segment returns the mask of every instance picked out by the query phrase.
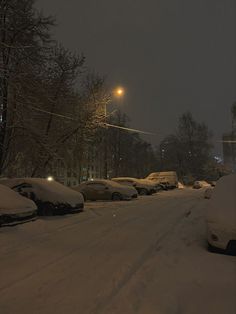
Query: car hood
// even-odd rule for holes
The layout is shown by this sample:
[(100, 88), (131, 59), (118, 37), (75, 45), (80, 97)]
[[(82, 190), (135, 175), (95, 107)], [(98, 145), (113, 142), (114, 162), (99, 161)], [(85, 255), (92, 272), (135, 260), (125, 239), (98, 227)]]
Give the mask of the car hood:
[(20, 195), (12, 190), (6, 186), (0, 184), (0, 215), (9, 214), (21, 214), (37, 210), (37, 208), (36, 204), (32, 201)]

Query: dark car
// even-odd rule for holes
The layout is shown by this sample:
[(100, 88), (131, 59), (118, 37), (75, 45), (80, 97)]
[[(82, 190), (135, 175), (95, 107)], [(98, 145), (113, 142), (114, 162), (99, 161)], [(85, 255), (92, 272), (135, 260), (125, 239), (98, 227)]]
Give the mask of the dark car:
[(73, 187), (73, 189), (82, 193), (84, 197), (85, 200), (129, 200), (133, 198), (137, 198), (137, 192), (135, 188), (131, 186), (124, 186), (116, 182), (110, 180), (106, 180), (100, 179), (99, 180), (87, 181), (82, 183), (76, 187)]

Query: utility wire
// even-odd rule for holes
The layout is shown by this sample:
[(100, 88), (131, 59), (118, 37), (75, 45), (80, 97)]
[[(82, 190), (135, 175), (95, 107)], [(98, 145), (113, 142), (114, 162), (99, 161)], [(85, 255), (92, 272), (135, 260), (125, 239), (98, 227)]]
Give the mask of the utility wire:
[[(131, 128), (124, 127), (107, 123), (102, 123), (102, 125), (104, 125), (108, 127), (114, 127), (112, 128), (122, 129), (128, 131), (142, 134), (151, 135), (156, 135), (156, 134), (149, 132), (144, 131)], [(59, 114), (54, 113), (49, 111), (38, 108), (31, 105), (30, 106), (31, 108), (35, 110), (40, 112), (45, 113), (62, 118), (67, 119), (74, 121), (78, 121), (80, 120), (71, 117)]]
[[(148, 135), (157, 135), (157, 134), (149, 132), (136, 129), (125, 127), (120, 126), (107, 123), (102, 123), (102, 125), (106, 125), (105, 126), (114, 128), (121, 129), (132, 132), (137, 133)], [(80, 120), (64, 115), (55, 113), (35, 107), (31, 105), (27, 105), (29, 106), (36, 111), (37, 111), (55, 116), (61, 118), (67, 119), (73, 121), (78, 121)], [(235, 140), (231, 140), (223, 141), (225, 140), (219, 141), (219, 140), (215, 142), (222, 143), (236, 143), (236, 141)]]
[(119, 129), (123, 129), (124, 130), (133, 132), (138, 133), (150, 135), (156, 135), (156, 134), (149, 132), (139, 130), (131, 128), (124, 127), (111, 124), (105, 123), (104, 124), (104, 125), (110, 127)]

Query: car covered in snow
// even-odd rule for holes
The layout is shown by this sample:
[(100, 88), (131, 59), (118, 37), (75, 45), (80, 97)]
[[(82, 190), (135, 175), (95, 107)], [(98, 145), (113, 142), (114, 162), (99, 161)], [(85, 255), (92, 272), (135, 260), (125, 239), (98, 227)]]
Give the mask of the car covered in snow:
[(133, 186), (137, 191), (139, 195), (150, 195), (156, 192), (157, 190), (156, 184), (152, 182), (145, 179), (140, 179), (129, 177), (118, 177), (116, 178), (112, 178), (112, 181), (117, 182), (123, 185), (129, 186)]
[(212, 185), (211, 187), (208, 187), (204, 192), (204, 198), (206, 199), (210, 199), (212, 195), (213, 189)]
[(157, 184), (160, 184), (163, 188), (164, 189), (170, 189), (177, 188), (178, 186), (178, 177), (176, 172), (174, 171), (163, 171), (159, 172), (155, 172), (150, 174), (145, 178)]
[(178, 183), (178, 189), (184, 189), (185, 187), (183, 183), (179, 182)]
[(211, 199), (209, 201), (207, 211), (207, 236), (209, 245), (209, 249), (214, 251), (216, 249), (224, 250), (227, 252), (232, 252), (236, 255), (236, 174), (231, 174), (221, 178), (218, 182), (212, 193)]
[(37, 178), (16, 178), (12, 179), (7, 179), (1, 180), (1, 184), (3, 184), (9, 187), (20, 194), (34, 201), (38, 208), (38, 215), (58, 215), (70, 213), (74, 213), (79, 212), (83, 210), (84, 204), (83, 196), (78, 192), (74, 191), (67, 187), (57, 182), (53, 181), (48, 181), (47, 179)]
[(25, 198), (21, 196), (17, 193), (12, 190), (8, 187), (0, 184), (0, 227), (5, 226), (15, 225), (21, 223), (28, 222), (36, 219), (37, 215), (37, 208), (36, 204), (32, 201)]
[(195, 189), (199, 189), (207, 187), (208, 187), (212, 186), (207, 182), (203, 180), (199, 180), (201, 181), (195, 181), (193, 185), (194, 190)]
[(99, 179), (97, 180), (93, 180), (84, 182), (77, 186), (73, 187), (74, 190), (81, 192), (84, 197), (85, 200), (94, 200), (92, 201), (99, 200), (129, 200), (133, 198), (137, 198), (137, 192), (135, 188), (131, 186), (125, 186), (111, 180)]

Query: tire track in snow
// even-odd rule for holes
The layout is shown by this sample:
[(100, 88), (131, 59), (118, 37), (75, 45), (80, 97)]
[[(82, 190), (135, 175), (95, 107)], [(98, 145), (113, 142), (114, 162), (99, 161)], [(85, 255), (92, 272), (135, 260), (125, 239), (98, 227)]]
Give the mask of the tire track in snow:
[[(186, 209), (184, 209), (179, 216), (177, 216), (175, 220), (171, 226), (151, 245), (140, 256), (135, 262), (132, 267), (123, 277), (111, 292), (109, 295), (105, 296), (96, 302), (96, 304), (90, 312), (90, 314), (99, 314), (103, 313), (113, 300), (118, 296), (120, 292), (135, 275), (143, 266), (147, 261), (149, 259), (158, 251), (163, 240), (167, 238), (171, 233), (181, 225), (186, 217)], [(187, 212), (192, 211), (198, 204), (195, 203), (191, 207), (187, 207)], [(176, 203), (171, 209), (171, 211), (176, 207)], [(193, 201), (191, 198), (191, 204)]]

